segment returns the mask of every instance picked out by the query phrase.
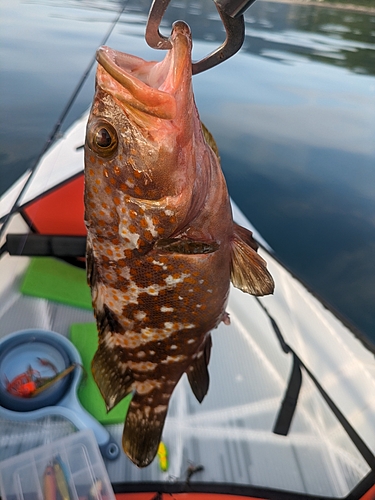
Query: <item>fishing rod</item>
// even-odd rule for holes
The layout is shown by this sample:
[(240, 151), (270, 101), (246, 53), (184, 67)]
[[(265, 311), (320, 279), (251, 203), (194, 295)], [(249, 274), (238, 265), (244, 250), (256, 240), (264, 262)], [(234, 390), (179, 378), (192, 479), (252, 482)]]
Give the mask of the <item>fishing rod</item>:
[[(96, 61), (96, 57), (94, 54), (88, 65), (71, 95), (61, 114), (55, 124), (43, 147), (31, 167), (29, 176), (27, 180), (9, 211), (4, 218), (4, 222), (0, 230), (0, 238), (4, 233), (10, 221), (12, 215), (17, 212), (20, 206), (20, 202), (24, 194), (27, 190), (34, 176), (40, 161), (43, 156), (49, 148), (56, 138), (61, 129), (63, 123), (77, 97)], [(112, 33), (120, 18), (124, 12), (129, 0), (124, 0), (123, 5), (100, 44), (104, 46)]]

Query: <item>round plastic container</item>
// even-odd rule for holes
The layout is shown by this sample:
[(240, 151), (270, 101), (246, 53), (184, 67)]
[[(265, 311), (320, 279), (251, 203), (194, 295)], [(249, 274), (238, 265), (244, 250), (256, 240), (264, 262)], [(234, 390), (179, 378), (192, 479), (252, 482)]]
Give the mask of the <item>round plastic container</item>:
[(60, 334), (37, 329), (17, 332), (6, 337), (0, 343), (0, 405), (7, 409), (19, 412), (26, 412), (49, 406), (55, 405), (64, 395), (68, 389), (72, 379), (70, 374), (59, 380), (36, 396), (25, 397), (11, 394), (7, 389), (8, 384), (20, 375), (31, 369), (38, 371), (41, 377), (46, 378), (56, 376), (52, 366), (56, 368), (57, 372), (61, 372), (72, 363), (63, 345), (59, 340)]

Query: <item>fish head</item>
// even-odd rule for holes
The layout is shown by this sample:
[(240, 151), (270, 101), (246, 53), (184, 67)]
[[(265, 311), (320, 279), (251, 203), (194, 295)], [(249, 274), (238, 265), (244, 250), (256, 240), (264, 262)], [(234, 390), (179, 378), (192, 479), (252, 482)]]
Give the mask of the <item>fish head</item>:
[(178, 21), (174, 25), (171, 37), (172, 48), (161, 62), (149, 61), (102, 46), (97, 53), (98, 66), (96, 80), (96, 91), (87, 127), (86, 142), (86, 166), (95, 172), (105, 164), (104, 176), (111, 177), (114, 186), (129, 195), (150, 200), (155, 200), (168, 196), (180, 195), (187, 183), (193, 184), (194, 174), (189, 167), (194, 163), (180, 156), (192, 154), (191, 142), (194, 135), (194, 127), (201, 134), (200, 123), (194, 102), (192, 90), (192, 72), (191, 55), (192, 45), (190, 29), (185, 23)]

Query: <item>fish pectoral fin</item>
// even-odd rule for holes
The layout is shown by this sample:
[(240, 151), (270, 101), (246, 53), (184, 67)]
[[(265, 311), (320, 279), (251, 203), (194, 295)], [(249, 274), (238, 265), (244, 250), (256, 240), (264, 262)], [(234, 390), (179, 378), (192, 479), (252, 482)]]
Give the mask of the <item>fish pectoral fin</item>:
[(201, 403), (208, 391), (209, 385), (209, 377), (208, 366), (212, 344), (211, 335), (209, 335), (205, 343), (203, 348), (198, 352), (197, 356), (194, 361), (190, 366), (187, 372), (188, 379), (192, 390), (199, 403)]
[(97, 280), (97, 273), (94, 258), (92, 246), (90, 241), (87, 238), (86, 249), (86, 267), (87, 281), (89, 286), (91, 287), (94, 285)]
[(101, 341), (92, 362), (91, 368), (94, 379), (101, 393), (106, 405), (107, 413), (115, 406), (126, 396), (132, 392), (130, 387), (134, 381), (130, 371), (126, 369), (123, 374), (118, 365), (118, 361), (114, 360), (116, 353), (116, 349), (110, 349)]
[(245, 228), (234, 222), (234, 231), (235, 235), (252, 248), (256, 251), (258, 250), (259, 246), (259, 245), (255, 239), (254, 240), (253, 233), (249, 229)]
[(258, 296), (272, 294), (274, 290), (274, 282), (272, 277), (268, 270), (265, 260), (257, 254), (256, 250), (258, 246), (252, 236), (252, 233), (239, 225), (235, 224), (234, 231), (234, 235), (232, 243), (231, 274), (231, 280), (234, 286), (247, 293)]
[(122, 445), (125, 452), (132, 462), (139, 467), (147, 467), (153, 460), (157, 453), (168, 409), (167, 405), (154, 408), (149, 406), (143, 406), (141, 402), (132, 402), (129, 407), (126, 418), (123, 432)]
[(213, 241), (208, 242), (198, 241), (186, 238), (169, 238), (167, 239), (162, 239), (158, 240), (155, 244), (155, 248), (163, 252), (191, 255), (196, 254), (202, 254), (213, 253), (219, 248), (219, 244), (217, 242)]

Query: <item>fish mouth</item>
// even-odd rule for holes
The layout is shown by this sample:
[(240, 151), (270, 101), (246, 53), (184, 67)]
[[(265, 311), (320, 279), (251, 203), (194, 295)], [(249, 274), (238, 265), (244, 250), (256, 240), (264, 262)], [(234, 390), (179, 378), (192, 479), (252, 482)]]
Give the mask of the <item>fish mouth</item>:
[(99, 47), (96, 57), (99, 64), (97, 74), (97, 84), (121, 103), (153, 116), (164, 119), (172, 119), (176, 116), (177, 108), (176, 96), (190, 87), (192, 72), (191, 53), (192, 45), (190, 28), (182, 21), (177, 21), (173, 26), (170, 40), (172, 47), (167, 53), (165, 58), (160, 62), (153, 61), (149, 62), (135, 56), (117, 51), (105, 46)]

